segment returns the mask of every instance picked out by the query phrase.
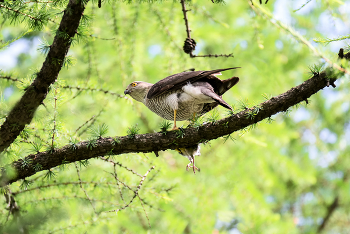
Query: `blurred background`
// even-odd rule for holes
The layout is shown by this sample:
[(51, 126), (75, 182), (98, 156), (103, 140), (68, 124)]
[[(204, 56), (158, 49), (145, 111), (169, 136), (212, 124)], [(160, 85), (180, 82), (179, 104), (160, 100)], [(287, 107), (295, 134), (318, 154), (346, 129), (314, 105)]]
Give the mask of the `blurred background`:
[[(160, 157), (151, 154), (125, 154), (69, 164), (46, 171), (39, 172), (24, 181), (14, 182), (9, 188), (15, 196), (20, 212), (18, 217), (8, 216), (5, 197), (0, 197), (0, 225), (6, 233), (92, 233), (347, 233), (350, 228), (350, 185), (349, 180), (350, 166), (350, 106), (349, 77), (343, 77), (336, 81), (337, 88), (327, 87), (311, 97), (308, 104), (303, 103), (258, 124), (235, 133), (228, 138), (221, 138), (201, 145), (201, 156), (195, 159), (202, 172), (194, 174), (185, 170), (188, 160), (174, 151), (159, 152)], [(191, 35), (197, 42), (196, 55), (233, 53), (234, 57), (202, 58), (191, 58), (181, 50), (187, 35), (180, 2), (174, 1), (136, 2), (128, 1), (103, 1), (101, 9), (97, 7), (97, 1), (88, 2), (79, 31), (80, 35), (70, 49), (66, 62), (44, 102), (38, 109), (32, 121), (1, 158), (0, 165), (5, 165), (33, 153), (47, 150), (53, 145), (58, 148), (71, 143), (94, 139), (102, 132), (104, 136), (124, 136), (133, 128), (139, 128), (138, 133), (158, 132), (163, 121), (143, 105), (123, 95), (126, 86), (135, 80), (153, 83), (170, 75), (192, 68), (206, 70), (239, 66), (237, 70), (223, 72), (222, 79), (238, 76), (241, 81), (224, 95), (224, 99), (239, 112), (243, 106), (252, 107), (301, 83), (312, 76), (309, 67), (326, 65), (323, 56), (337, 63), (338, 49), (348, 47), (349, 39), (330, 42), (326, 40), (350, 35), (350, 1), (330, 0), (319, 1), (313, 0), (271, 0), (261, 6), (258, 2), (228, 0), (224, 3), (214, 4), (210, 1), (193, 0), (186, 5)], [(51, 20), (39, 30), (31, 30), (30, 21), (23, 15), (17, 20), (11, 20), (12, 11), (1, 6), (0, 40), (2, 44), (0, 52), (0, 125), (4, 122), (7, 114), (23, 94), (25, 88), (33, 81), (45, 58), (45, 50), (52, 42), (67, 2), (30, 2), (18, 1), (13, 8), (34, 16), (41, 11), (48, 12)], [(126, 206), (132, 198), (141, 178), (152, 166), (156, 166), (147, 176), (137, 198), (126, 208), (118, 212), (106, 212)], [(210, 117), (225, 118), (228, 114), (224, 108), (218, 107), (215, 112), (203, 116), (201, 122)], [(320, 52), (315, 53), (299, 39), (305, 39)], [(185, 127), (189, 124), (185, 121), (178, 124)]]

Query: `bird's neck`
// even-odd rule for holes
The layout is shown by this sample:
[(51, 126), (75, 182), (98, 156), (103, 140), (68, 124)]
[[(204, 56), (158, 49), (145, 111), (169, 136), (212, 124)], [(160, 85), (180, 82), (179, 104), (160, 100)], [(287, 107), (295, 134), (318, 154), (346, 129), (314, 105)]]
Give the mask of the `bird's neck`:
[(148, 87), (139, 91), (139, 92), (132, 93), (132, 98), (139, 102), (140, 102), (144, 103), (146, 96), (151, 87), (152, 86)]

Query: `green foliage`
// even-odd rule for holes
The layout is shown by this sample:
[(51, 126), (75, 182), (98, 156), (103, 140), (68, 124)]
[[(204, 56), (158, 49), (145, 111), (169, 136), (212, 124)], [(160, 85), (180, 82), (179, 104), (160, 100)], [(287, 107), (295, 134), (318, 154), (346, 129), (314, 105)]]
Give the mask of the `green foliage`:
[(33, 153), (38, 153), (42, 150), (44, 146), (42, 142), (41, 140), (40, 142), (40, 140), (36, 138), (34, 142), (30, 142), (31, 146), (32, 146), (31, 151)]
[(90, 151), (91, 150), (97, 146), (97, 142), (95, 138), (91, 138), (93, 139), (89, 139), (87, 142), (87, 147)]
[(160, 129), (163, 134), (166, 135), (166, 134), (168, 130), (172, 125), (172, 123), (168, 121), (164, 120), (160, 123)]
[(57, 176), (56, 173), (51, 170), (48, 170), (45, 175), (44, 178), (44, 179), (51, 180), (55, 178)]
[(345, 40), (350, 38), (350, 34), (347, 35), (343, 36), (342, 36), (335, 38), (332, 39), (328, 38), (319, 38), (313, 39), (315, 42), (320, 43), (328, 44), (332, 42), (338, 41)]
[(309, 66), (310, 73), (313, 75), (319, 75), (323, 70), (324, 65), (322, 64), (315, 64), (311, 66)]
[(263, 97), (266, 101), (272, 98), (272, 96), (265, 93), (261, 95), (263, 96)]
[(71, 150), (76, 150), (78, 145), (79, 141), (78, 139), (74, 138), (71, 137), (69, 140), (69, 145)]
[(198, 129), (203, 123), (202, 124), (203, 119), (202, 116), (195, 115), (194, 117), (195, 118), (191, 120), (188, 126), (191, 127), (197, 128)]
[(211, 124), (216, 124), (216, 123), (220, 118), (220, 116), (217, 110), (216, 109), (212, 110), (211, 112), (209, 112), (206, 120), (209, 122), (213, 123)]
[(225, 143), (228, 141), (226, 140), (230, 140), (234, 142), (235, 141), (237, 140), (231, 135), (233, 134), (229, 134), (225, 136), (223, 136), (224, 142)]
[(36, 172), (41, 171), (43, 167), (42, 166), (42, 165), (38, 163), (34, 165), (33, 166), (33, 167)]
[(133, 126), (128, 128), (127, 132), (127, 136), (131, 139), (134, 139), (137, 134), (138, 134), (140, 129), (139, 130), (138, 124), (136, 124)]
[(88, 167), (90, 163), (89, 162), (88, 160), (83, 160), (79, 161), (80, 168), (81, 167)]
[(29, 186), (34, 182), (32, 181), (31, 181), (24, 179), (21, 184), (20, 187), (21, 190), (27, 190)]
[(0, 50), (4, 48), (9, 47), (7, 46), (14, 42), (22, 38), (27, 34), (33, 31), (30, 29), (29, 30), (23, 33), (19, 36), (10, 40), (5, 43), (1, 43), (0, 48)]
[(182, 128), (180, 128), (174, 132), (176, 132), (176, 137), (179, 138), (183, 138), (185, 136), (184, 129)]
[(108, 132), (108, 127), (104, 122), (103, 124), (99, 124), (101, 125), (91, 127), (89, 130), (91, 137), (96, 138), (101, 138), (107, 134)]
[(239, 101), (240, 108), (241, 112), (243, 110), (245, 110), (249, 108), (249, 103), (247, 99), (242, 99), (240, 100)]
[(121, 140), (117, 137), (114, 137), (116, 138), (113, 138), (113, 144), (115, 145), (120, 144)]
[[(234, 53), (234, 57), (190, 58), (182, 49), (186, 34), (181, 4), (177, 1), (102, 1), (102, 7), (98, 9), (98, 1), (81, 1), (86, 7), (75, 36), (71, 38), (59, 25), (63, 14), (72, 13), (72, 9), (66, 9), (69, 0), (38, 1), (5, 1), (0, 8), (1, 21), (0, 48), (3, 53), (13, 46), (26, 48), (17, 56), (11, 55), (16, 62), (16, 67), (1, 67), (0, 78), (0, 126), (4, 123), (11, 110), (37, 77), (56, 35), (72, 43), (64, 60), (53, 58), (50, 63), (62, 65), (70, 69), (62, 69), (43, 102), (35, 111), (34, 117), (9, 149), (0, 154), (0, 169), (14, 172), (9, 165), (19, 159), (19, 167), (37, 173), (1, 189), (1, 193), (12, 196), (19, 207), (19, 215), (11, 214), (4, 195), (0, 197), (0, 233), (188, 233), (316, 233), (329, 211), (328, 207), (338, 197), (340, 201), (325, 225), (322, 233), (347, 233), (349, 229), (347, 215), (349, 156), (349, 81), (337, 67), (349, 70), (349, 60), (338, 60), (336, 39), (346, 49), (345, 39), (349, 35), (338, 35), (339, 31), (329, 31), (348, 21), (349, 16), (339, 1), (296, 1), (270, 2), (260, 5), (260, 1), (213, 1), (186, 1), (187, 17), (192, 36), (197, 43), (194, 55)], [(153, 132), (159, 130), (165, 134), (172, 126), (172, 122), (165, 121), (143, 106), (122, 94), (127, 85), (136, 80), (154, 83), (167, 76), (193, 68), (197, 70), (217, 69), (239, 65), (240, 70), (222, 72), (221, 80), (238, 75), (240, 82), (222, 96), (227, 103), (235, 103), (233, 112), (220, 106), (199, 118), (188, 122), (190, 127), (199, 128), (204, 120), (215, 123), (224, 116), (231, 116), (245, 110), (248, 114), (242, 118), (254, 119), (261, 110), (259, 103), (283, 93), (308, 79), (307, 67), (313, 76), (325, 72), (330, 85), (301, 104), (241, 130), (209, 142), (205, 135), (201, 136), (201, 156), (194, 159), (203, 171), (195, 176), (184, 169), (188, 161), (173, 150), (159, 151), (159, 158), (152, 153), (137, 153), (106, 156), (125, 146), (122, 135), (134, 140), (136, 134)], [(91, 152), (106, 135), (112, 136), (115, 151), (101, 149), (99, 157), (79, 162), (77, 168), (64, 159), (59, 166), (48, 171), (46, 161), (29, 160), (26, 156), (47, 150), (52, 152), (64, 146), (74, 160), (78, 147)], [(291, 19), (292, 24), (279, 20), (281, 8)], [(186, 137), (180, 127), (171, 146), (178, 147), (177, 138)], [(338, 78), (336, 90), (331, 87), (331, 78)], [(318, 44), (310, 42), (310, 38), (321, 38)], [(44, 160), (57, 162), (57, 158), (50, 157)], [(130, 144), (130, 153), (136, 149)]]
[(227, 112), (227, 116), (230, 116), (235, 115), (235, 105), (231, 105), (232, 109), (233, 110), (228, 110)]
[(252, 120), (254, 119), (257, 114), (258, 114), (261, 109), (259, 106), (254, 106), (253, 108), (246, 113), (246, 118)]
[(41, 43), (38, 48), (38, 52), (39, 50), (42, 54), (47, 55), (50, 50), (50, 44), (48, 44), (48, 42), (44, 39)]
[(21, 166), (22, 168), (26, 168), (30, 167), (31, 163), (32, 163), (32, 159), (26, 158), (27, 157), (23, 158), (22, 159)]

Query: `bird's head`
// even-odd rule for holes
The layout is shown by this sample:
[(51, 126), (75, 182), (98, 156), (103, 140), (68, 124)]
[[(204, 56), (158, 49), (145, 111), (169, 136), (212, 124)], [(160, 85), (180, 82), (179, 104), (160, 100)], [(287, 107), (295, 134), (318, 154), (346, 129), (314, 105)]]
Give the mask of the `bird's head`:
[(145, 82), (139, 81), (135, 81), (128, 85), (128, 86), (124, 92), (125, 95), (129, 94), (131, 97), (137, 101), (142, 102), (144, 102), (145, 97), (147, 94), (149, 90), (153, 85), (153, 84)]

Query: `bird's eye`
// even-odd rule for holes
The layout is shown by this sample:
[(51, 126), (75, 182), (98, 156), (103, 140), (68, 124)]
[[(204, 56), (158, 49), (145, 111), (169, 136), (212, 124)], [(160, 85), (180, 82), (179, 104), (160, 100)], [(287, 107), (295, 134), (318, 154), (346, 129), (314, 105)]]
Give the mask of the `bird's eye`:
[(135, 82), (130, 85), (133, 87), (134, 87), (138, 84)]

